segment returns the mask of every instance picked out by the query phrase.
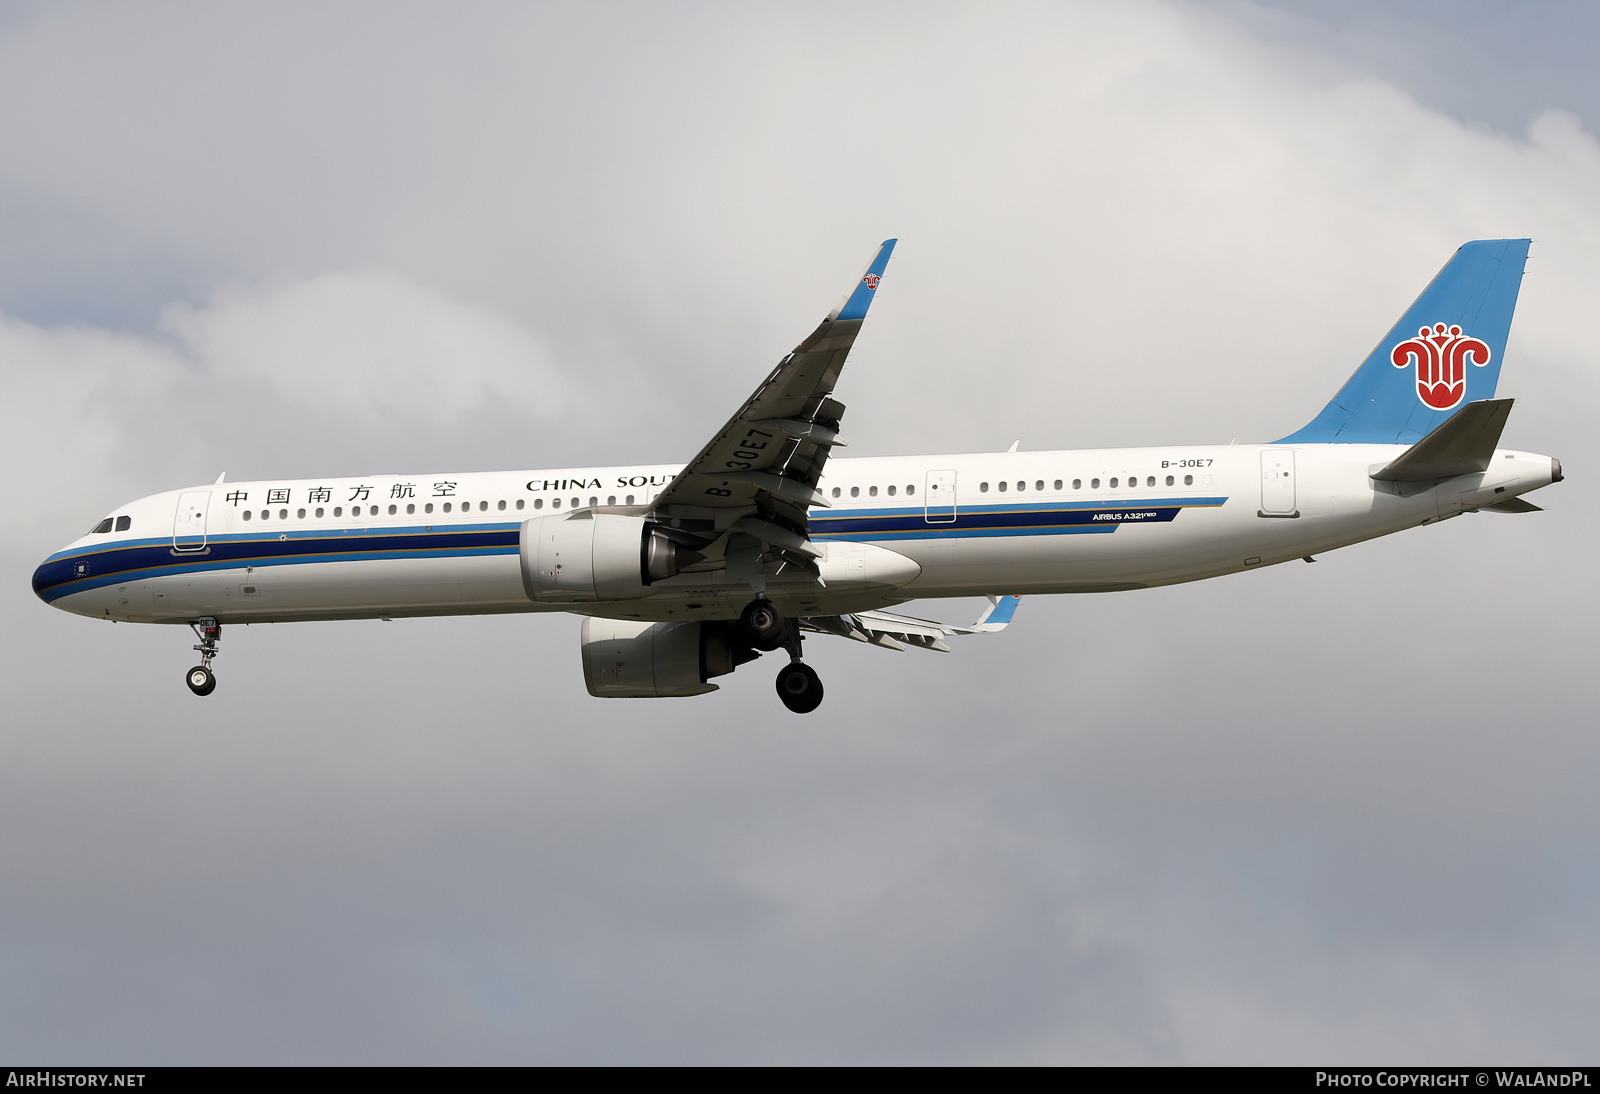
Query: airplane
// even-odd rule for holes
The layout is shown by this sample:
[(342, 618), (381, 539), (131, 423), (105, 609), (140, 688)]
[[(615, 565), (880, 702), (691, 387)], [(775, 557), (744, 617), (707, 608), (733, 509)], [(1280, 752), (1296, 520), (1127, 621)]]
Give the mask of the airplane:
[[(210, 695), (223, 625), (517, 612), (572, 612), (583, 617), (579, 650), (586, 687), (594, 697), (684, 697), (718, 690), (713, 680), (773, 650), (789, 654), (775, 687), (788, 710), (808, 714), (822, 702), (823, 684), (800, 654), (804, 636), (833, 635), (894, 649), (951, 650), (943, 639), (1004, 630), (1023, 595), (1137, 590), (1263, 568), (1472, 512), (1538, 512), (1522, 495), (1563, 480), (1558, 459), (1497, 446), (1513, 400), (1494, 397), (1530, 240), (1478, 240), (1462, 245), (1322, 411), (1302, 428), (1270, 443), (1052, 451), (844, 458), (837, 385), (897, 240), (883, 242), (853, 287), (690, 460), (681, 464), (322, 478), (190, 485), (123, 504), (36, 568), (32, 588), (48, 604), (92, 619), (191, 626), (201, 660), (185, 677), (195, 695)], [(914, 599), (989, 596), (991, 606), (972, 626), (954, 626), (891, 611)]]

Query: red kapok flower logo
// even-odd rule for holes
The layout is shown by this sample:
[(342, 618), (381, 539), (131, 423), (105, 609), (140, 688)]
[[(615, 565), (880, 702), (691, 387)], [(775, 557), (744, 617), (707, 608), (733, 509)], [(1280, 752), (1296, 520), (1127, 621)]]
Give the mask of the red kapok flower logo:
[(1466, 389), (1466, 365), (1469, 360), (1476, 367), (1487, 366), (1491, 357), (1490, 347), (1480, 339), (1463, 335), (1461, 326), (1439, 323), (1421, 327), (1417, 336), (1397, 344), (1391, 352), (1391, 360), (1396, 368), (1407, 368), (1414, 360), (1417, 395), (1424, 405), (1439, 411), (1450, 410), (1462, 402)]

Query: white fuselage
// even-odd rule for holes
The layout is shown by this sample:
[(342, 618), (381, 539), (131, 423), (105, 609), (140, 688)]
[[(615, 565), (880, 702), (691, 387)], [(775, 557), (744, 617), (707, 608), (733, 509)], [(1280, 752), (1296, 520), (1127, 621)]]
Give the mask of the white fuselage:
[[(1549, 456), (1497, 450), (1488, 471), (1402, 489), (1369, 477), (1406, 449), (1404, 445), (1308, 444), (1206, 446), (832, 459), (819, 486), (832, 507), (811, 509), (811, 539), (823, 550), (822, 581), (798, 571), (769, 578), (766, 592), (789, 614), (802, 616), (866, 610), (920, 598), (1107, 591), (1177, 583), (1280, 563), (1492, 505), (1551, 483), (1555, 473)], [(209, 615), (224, 623), (562, 610), (645, 619), (733, 618), (751, 595), (749, 584), (729, 580), (717, 559), (652, 586), (645, 597), (586, 605), (535, 604), (525, 586), (519, 554), (523, 522), (587, 507), (644, 507), (678, 470), (676, 466), (656, 466), (221, 483), (150, 495), (113, 512), (111, 531), (88, 534), (46, 560), (35, 575), (35, 589), (46, 601), (81, 615), (122, 621), (182, 623)]]

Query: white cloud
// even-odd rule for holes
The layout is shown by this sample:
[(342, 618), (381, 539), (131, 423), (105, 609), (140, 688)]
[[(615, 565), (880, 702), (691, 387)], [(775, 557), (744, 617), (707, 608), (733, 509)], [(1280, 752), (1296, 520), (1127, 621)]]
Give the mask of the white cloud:
[(469, 412), (496, 403), (548, 418), (564, 408), (566, 385), (539, 341), (511, 321), (487, 309), (461, 304), (383, 270), (332, 272), (289, 284), (260, 288), (224, 287), (202, 308), (174, 305), (163, 314), (162, 325), (181, 341), (191, 359), (222, 383), (251, 382), (277, 389), (287, 404), (315, 413), (363, 413), (404, 424), (417, 418), (452, 424)]
[(127, 417), (159, 408), (162, 393), (171, 390), (185, 373), (184, 364), (171, 350), (146, 340), (105, 331), (69, 328), (48, 330), (0, 314), (0, 390), (10, 411), (0, 437), (0, 460), (9, 471), (2, 496), (7, 515), (0, 543), (26, 542), (38, 528), (72, 528), (69, 538), (77, 537), (99, 519), (97, 500), (109, 505), (116, 499), (114, 491), (128, 490), (130, 479), (119, 472), (133, 456), (125, 447)]
[(512, 415), (530, 424), (547, 422), (566, 409), (568, 384), (536, 337), (489, 309), (459, 302), (385, 270), (337, 271), (286, 284), (222, 287), (204, 306), (173, 304), (161, 316), (168, 338), (76, 327), (44, 327), (0, 314), (0, 388), (17, 412), (0, 438), (0, 456), (6, 466), (30, 472), (11, 476), (4, 493), (10, 515), (0, 542), (41, 544), (40, 531), (53, 530), (55, 545), (82, 532), (107, 508), (137, 495), (185, 483), (153, 481), (152, 470), (193, 477), (192, 462), (172, 463), (179, 451), (229, 454), (229, 439), (245, 416), (259, 418), (282, 460), (306, 435), (335, 422), (357, 436), (459, 428), (476, 412)]

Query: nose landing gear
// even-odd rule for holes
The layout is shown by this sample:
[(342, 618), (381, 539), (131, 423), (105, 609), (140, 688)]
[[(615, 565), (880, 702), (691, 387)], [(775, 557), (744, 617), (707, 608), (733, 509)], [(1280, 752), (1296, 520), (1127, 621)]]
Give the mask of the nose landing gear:
[(201, 642), (192, 648), (201, 653), (201, 664), (190, 669), (186, 675), (186, 684), (195, 695), (203, 696), (211, 694), (216, 689), (216, 678), (210, 667), (212, 659), (217, 655), (221, 629), (220, 624), (215, 618), (205, 617), (189, 625)]

